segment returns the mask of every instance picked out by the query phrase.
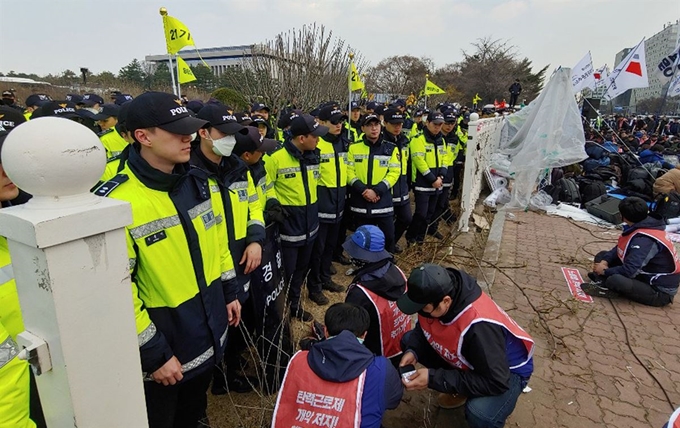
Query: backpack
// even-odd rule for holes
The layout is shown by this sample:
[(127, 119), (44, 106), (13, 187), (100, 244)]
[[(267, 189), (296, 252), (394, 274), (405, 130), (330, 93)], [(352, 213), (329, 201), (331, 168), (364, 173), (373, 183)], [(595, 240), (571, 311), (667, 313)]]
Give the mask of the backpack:
[(606, 194), (606, 187), (603, 181), (593, 177), (589, 177), (585, 176), (587, 177), (582, 177), (579, 181), (580, 201), (584, 204), (593, 200), (601, 196)]
[(578, 186), (573, 178), (561, 178), (556, 183), (544, 187), (543, 190), (551, 196), (553, 200), (553, 203), (561, 202), (570, 203), (576, 203), (580, 202), (580, 195)]
[(665, 219), (679, 217), (680, 215), (680, 194), (673, 192), (668, 193), (670, 194), (660, 194), (655, 200), (654, 206), (652, 213), (661, 218)]

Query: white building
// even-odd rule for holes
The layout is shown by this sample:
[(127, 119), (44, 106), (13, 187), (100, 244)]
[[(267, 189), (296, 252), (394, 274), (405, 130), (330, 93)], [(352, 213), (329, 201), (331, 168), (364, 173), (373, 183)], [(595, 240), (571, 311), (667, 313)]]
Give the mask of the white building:
[[(231, 68), (243, 66), (244, 59), (251, 57), (254, 49), (257, 49), (256, 45), (242, 45), (238, 46), (218, 47), (213, 48), (191, 49), (187, 48), (177, 54), (190, 66), (194, 66), (202, 63), (201, 57), (211, 69), (216, 76), (220, 76)], [(144, 58), (148, 62), (152, 62), (158, 65), (162, 64), (167, 66), (168, 58), (166, 53), (161, 55), (149, 55)]]

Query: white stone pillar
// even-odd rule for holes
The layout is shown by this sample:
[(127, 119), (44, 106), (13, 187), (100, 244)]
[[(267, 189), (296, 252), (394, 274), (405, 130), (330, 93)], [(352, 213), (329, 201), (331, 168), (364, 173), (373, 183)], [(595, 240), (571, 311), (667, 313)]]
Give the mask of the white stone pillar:
[(132, 222), (129, 203), (95, 196), (88, 191), (99, 179), (105, 167), (104, 149), (93, 132), (76, 122), (61, 118), (46, 117), (32, 120), (14, 129), (6, 138), (2, 152), (3, 167), (16, 186), (35, 196), (27, 204), (0, 210), (0, 234), (8, 238), (11, 255), (26, 331), (47, 343), (51, 365), (41, 364), (43, 372), (36, 379), (48, 426), (86, 428), (147, 427), (147, 420), (128, 266), (124, 226)]

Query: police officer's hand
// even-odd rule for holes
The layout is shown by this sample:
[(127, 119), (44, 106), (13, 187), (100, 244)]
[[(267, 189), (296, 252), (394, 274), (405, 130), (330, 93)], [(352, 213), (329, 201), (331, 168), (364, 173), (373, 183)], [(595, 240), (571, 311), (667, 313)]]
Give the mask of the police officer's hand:
[(163, 384), (164, 386), (173, 385), (182, 380), (183, 376), (181, 369), (181, 365), (178, 359), (174, 355), (159, 369), (152, 373), (151, 377), (155, 382)]
[(240, 322), (241, 316), (241, 305), (237, 298), (235, 300), (227, 304), (226, 308), (228, 317), (229, 325), (232, 326), (238, 326)]
[(280, 205), (274, 205), (269, 208), (265, 211), (266, 223), (276, 222), (280, 224), (284, 223), (285, 219), (289, 216), (288, 212)]
[(441, 177), (437, 177), (436, 181), (432, 183), (432, 187), (436, 189), (438, 189), (442, 187), (442, 179)]
[(363, 198), (372, 203), (376, 203), (379, 199), (379, 198), (376, 192), (372, 189), (366, 189), (362, 194)]
[(410, 391), (427, 389), (429, 381), (429, 369), (425, 368), (421, 368), (416, 371), (416, 373), (409, 378), (408, 382), (402, 378), (402, 384), (404, 385), (405, 389)]
[(262, 248), (260, 244), (255, 241), (247, 246), (241, 259), (239, 265), (245, 264), (244, 274), (248, 274), (254, 271), (261, 264), (262, 252)]

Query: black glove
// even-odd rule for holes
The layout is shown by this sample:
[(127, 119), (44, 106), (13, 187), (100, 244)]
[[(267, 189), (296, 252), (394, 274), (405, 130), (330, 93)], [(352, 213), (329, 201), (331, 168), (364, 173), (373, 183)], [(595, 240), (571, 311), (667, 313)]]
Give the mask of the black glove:
[(290, 215), (280, 203), (273, 203), (271, 204), (267, 203), (267, 207), (264, 213), (265, 223), (270, 225), (273, 221), (280, 224), (284, 224), (285, 219)]

